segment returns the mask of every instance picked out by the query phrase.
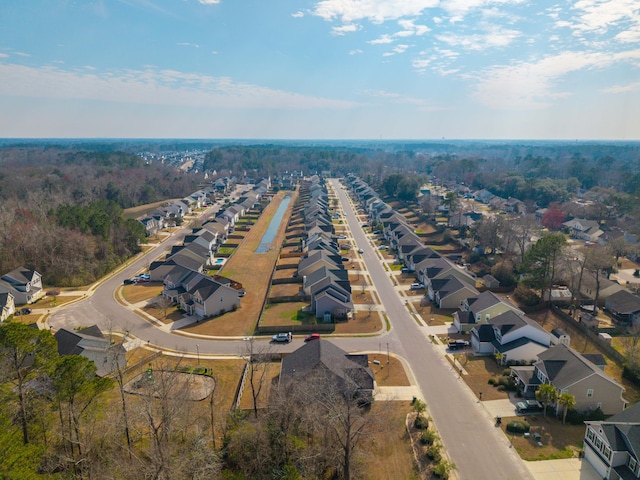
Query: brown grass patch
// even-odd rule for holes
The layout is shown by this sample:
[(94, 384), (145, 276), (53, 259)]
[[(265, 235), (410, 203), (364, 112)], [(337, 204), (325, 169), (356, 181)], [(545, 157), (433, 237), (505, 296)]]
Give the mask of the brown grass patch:
[(505, 367), (498, 366), (496, 361), (491, 357), (465, 358), (464, 354), (460, 354), (459, 361), (468, 374), (461, 377), (467, 384), (473, 393), (477, 396), (482, 392), (482, 400), (489, 400), (508, 399), (508, 393), (488, 384), (489, 378), (496, 378), (500, 376)]
[[(369, 366), (373, 372), (377, 385), (382, 386), (409, 386), (411, 385), (406, 374), (403, 364), (399, 359), (391, 355), (389, 357), (384, 353), (368, 354)], [(373, 364), (374, 360), (380, 361), (379, 365)]]
[[(267, 407), (269, 397), (271, 389), (279, 377), (281, 361), (262, 364), (255, 372), (254, 377), (254, 382), (256, 390), (260, 388), (259, 383), (259, 378), (262, 373), (262, 367), (266, 368), (266, 372), (264, 374), (263, 384), (257, 399), (257, 408), (262, 409)], [(247, 379), (241, 399), (239, 408), (246, 410), (253, 410), (253, 399), (249, 375)]]
[(370, 334), (379, 332), (382, 328), (382, 321), (378, 312), (374, 311), (370, 312), (357, 311), (353, 318), (346, 322), (340, 322), (335, 325), (335, 334)]
[(305, 302), (288, 302), (286, 303), (269, 304), (263, 313), (261, 324), (265, 326), (284, 326), (298, 324), (303, 324), (314, 325), (316, 321), (315, 317), (312, 313), (302, 312), (303, 308), (308, 307), (309, 304)]
[(406, 416), (412, 409), (409, 401), (398, 401), (396, 402), (377, 402), (373, 404), (369, 414), (378, 418), (379, 427), (372, 434), (367, 436), (363, 445), (366, 455), (363, 461), (363, 469), (366, 473), (366, 478), (372, 480), (405, 479), (411, 480), (419, 478), (415, 464), (410, 442), (405, 425)]
[(155, 318), (159, 321), (163, 323), (168, 324), (183, 318), (184, 314), (177, 305), (172, 306), (168, 308), (164, 311), (156, 307), (154, 302), (149, 302), (151, 303), (141, 309), (141, 310)]
[(352, 299), (354, 304), (363, 304), (368, 305), (373, 303), (371, 292), (358, 290), (352, 290)]
[(163, 286), (155, 282), (153, 283), (147, 283), (122, 286), (122, 295), (127, 302), (134, 304), (151, 299), (160, 295), (163, 290)]
[(302, 284), (279, 284), (277, 285), (272, 285), (269, 294), (270, 298), (286, 296), (294, 296), (299, 294), (301, 290)]
[(294, 269), (284, 269), (280, 270), (276, 270), (274, 273), (273, 278), (275, 279), (290, 278), (294, 278), (294, 274), (298, 270)]
[(436, 308), (429, 302), (417, 301), (412, 303), (418, 313), (426, 323), (430, 326), (443, 325), (452, 322), (452, 318), (448, 311)]
[[(529, 461), (568, 458), (576, 456), (581, 447), (585, 432), (585, 425), (576, 425), (562, 424), (561, 420), (550, 417), (544, 418), (542, 414), (537, 416), (513, 417), (503, 418), (501, 428), (510, 440), (522, 458)], [(507, 423), (513, 420), (526, 420), (531, 426), (530, 437), (526, 438), (522, 435), (512, 435), (506, 432)], [(542, 446), (532, 437), (534, 433), (540, 434)]]
[(47, 309), (56, 307), (64, 305), (82, 298), (85, 296), (83, 295), (60, 295), (55, 297), (51, 296), (46, 296), (40, 299), (35, 303), (27, 306), (33, 310), (43, 309)]

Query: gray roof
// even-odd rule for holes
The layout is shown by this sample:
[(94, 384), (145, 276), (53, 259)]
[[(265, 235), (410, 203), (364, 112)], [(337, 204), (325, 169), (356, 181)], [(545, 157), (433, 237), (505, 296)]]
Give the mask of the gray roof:
[(493, 327), (498, 329), (503, 336), (508, 333), (527, 326), (530, 326), (546, 333), (546, 331), (536, 322), (525, 316), (520, 315), (513, 311), (509, 310), (489, 320), (489, 322)]
[(595, 427), (600, 426), (609, 444), (613, 451), (626, 451), (638, 461), (640, 458), (640, 402), (629, 407), (619, 414), (615, 415), (604, 421), (587, 421), (586, 423)]
[(86, 338), (99, 339), (103, 339), (106, 343), (105, 347), (108, 347), (109, 345), (104, 336), (96, 324), (85, 329), (78, 331), (73, 331), (62, 328), (55, 333), (54, 337), (58, 344), (58, 355), (69, 355), (80, 354), (84, 349), (78, 345), (80, 341)]
[(626, 290), (621, 290), (609, 296), (606, 303), (608, 308), (614, 311), (614, 313), (621, 314), (632, 314), (640, 311), (640, 297), (637, 296)]
[(356, 384), (358, 389), (367, 389), (372, 390), (374, 386), (374, 375), (367, 365), (367, 355), (351, 355), (327, 340), (320, 339), (309, 342), (283, 358), (281, 370), (281, 379), (304, 379), (313, 373), (331, 374), (338, 382), (339, 387), (350, 387), (352, 382)]
[(468, 302), (472, 311), (477, 313), (493, 306), (499, 303), (505, 303), (497, 296), (493, 293), (487, 290), (476, 297), (472, 299)]
[(554, 386), (559, 389), (566, 388), (592, 375), (597, 375), (622, 388), (617, 382), (607, 375), (596, 365), (591, 362), (574, 350), (561, 344), (552, 347), (538, 355), (539, 360), (535, 365), (537, 369), (541, 370)]

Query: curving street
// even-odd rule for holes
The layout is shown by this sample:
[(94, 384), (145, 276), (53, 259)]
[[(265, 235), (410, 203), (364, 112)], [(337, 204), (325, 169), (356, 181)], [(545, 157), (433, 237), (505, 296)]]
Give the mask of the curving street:
[[(412, 317), (380, 261), (377, 252), (362, 229), (347, 195), (336, 179), (329, 182), (337, 193), (356, 244), (363, 250), (363, 259), (392, 327), (390, 331), (375, 337), (353, 337), (331, 338), (333, 342), (348, 351), (379, 351), (381, 347), (405, 359), (410, 367), (410, 373), (419, 388), (442, 438), (447, 453), (457, 466), (457, 476), (462, 479), (529, 479), (533, 478), (524, 464), (500, 430), (494, 426), (493, 419), (428, 338), (426, 328), (419, 325)], [(238, 355), (244, 350), (243, 339), (216, 339), (166, 332), (138, 315), (130, 308), (118, 302), (114, 295), (125, 279), (143, 269), (149, 262), (182, 240), (184, 233), (174, 235), (103, 282), (83, 300), (52, 312), (47, 321), (53, 328), (83, 326), (97, 324), (104, 330), (120, 330), (144, 343), (181, 352), (198, 352), (203, 355), (211, 354)], [(295, 338), (290, 344), (273, 347), (285, 352), (293, 351), (303, 344), (302, 338)]]

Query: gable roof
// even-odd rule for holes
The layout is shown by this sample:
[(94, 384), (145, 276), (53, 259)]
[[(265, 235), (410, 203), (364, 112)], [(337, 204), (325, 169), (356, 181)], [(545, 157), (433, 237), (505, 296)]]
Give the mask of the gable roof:
[(566, 388), (592, 375), (597, 375), (618, 386), (622, 389), (625, 389), (614, 380), (603, 372), (599, 367), (591, 362), (574, 350), (561, 343), (552, 347), (538, 355), (539, 360), (534, 366), (543, 373), (557, 389), (561, 389)]
[(640, 297), (637, 296), (626, 290), (621, 290), (614, 293), (607, 298), (607, 307), (615, 311), (613, 313), (624, 314), (631, 314), (640, 311)]
[(373, 389), (374, 385), (373, 374), (367, 365), (366, 355), (351, 355), (327, 340), (317, 339), (304, 345), (283, 358), (281, 369), (281, 379), (303, 379), (314, 372), (329, 372), (338, 379), (339, 387), (352, 387), (354, 383), (359, 389)]

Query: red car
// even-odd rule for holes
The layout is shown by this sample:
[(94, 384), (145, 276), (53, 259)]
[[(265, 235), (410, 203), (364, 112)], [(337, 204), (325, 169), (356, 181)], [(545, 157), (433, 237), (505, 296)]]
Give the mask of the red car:
[(307, 335), (304, 340), (304, 342), (307, 342), (320, 339), (320, 334), (316, 333), (312, 333), (312, 334)]

